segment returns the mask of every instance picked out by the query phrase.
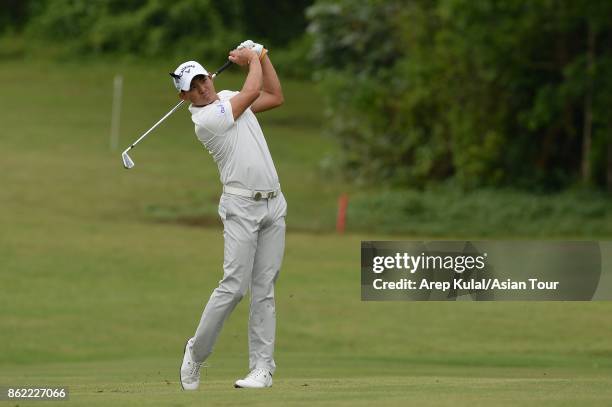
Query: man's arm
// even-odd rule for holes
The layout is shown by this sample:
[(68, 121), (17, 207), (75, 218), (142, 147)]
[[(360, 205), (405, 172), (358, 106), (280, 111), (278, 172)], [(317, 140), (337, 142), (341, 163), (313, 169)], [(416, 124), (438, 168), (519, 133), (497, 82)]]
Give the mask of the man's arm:
[(234, 120), (236, 120), (248, 107), (252, 105), (254, 101), (260, 97), (260, 90), (262, 87), (262, 67), (258, 55), (249, 49), (244, 48), (239, 50), (234, 50), (230, 52), (229, 60), (237, 64), (243, 66), (248, 64), (249, 70), (247, 77), (240, 92), (230, 99)]
[(265, 111), (280, 106), (284, 101), (284, 97), (279, 79), (273, 65), (266, 52), (261, 62), (263, 79), (263, 84), (259, 96), (252, 105), (251, 108), (254, 113)]

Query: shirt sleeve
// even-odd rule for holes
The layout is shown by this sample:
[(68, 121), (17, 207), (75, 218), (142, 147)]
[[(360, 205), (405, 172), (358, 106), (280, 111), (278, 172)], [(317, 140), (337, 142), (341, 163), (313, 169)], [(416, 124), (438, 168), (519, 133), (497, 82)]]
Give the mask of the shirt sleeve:
[(224, 101), (216, 101), (209, 107), (199, 112), (193, 116), (193, 120), (196, 124), (205, 128), (212, 133), (218, 136), (228, 131), (234, 124), (233, 112), (229, 99)]

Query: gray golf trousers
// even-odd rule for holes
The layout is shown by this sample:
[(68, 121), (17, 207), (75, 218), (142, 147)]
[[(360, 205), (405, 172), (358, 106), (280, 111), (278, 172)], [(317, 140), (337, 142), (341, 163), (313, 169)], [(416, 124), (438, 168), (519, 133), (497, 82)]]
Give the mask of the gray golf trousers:
[(205, 307), (195, 334), (195, 339), (192, 350), (192, 356), (195, 361), (204, 361), (212, 352), (215, 343), (225, 321), (249, 288), (251, 295), (248, 335), (249, 341), (249, 369), (264, 368), (274, 373), (276, 367), (273, 357), (276, 322), (274, 292), (274, 286), (280, 270), (283, 257), (285, 241), (285, 220), (287, 205), (282, 192), (275, 198), (258, 200), (225, 193), (220, 197), (219, 214), (224, 224), (224, 274)]

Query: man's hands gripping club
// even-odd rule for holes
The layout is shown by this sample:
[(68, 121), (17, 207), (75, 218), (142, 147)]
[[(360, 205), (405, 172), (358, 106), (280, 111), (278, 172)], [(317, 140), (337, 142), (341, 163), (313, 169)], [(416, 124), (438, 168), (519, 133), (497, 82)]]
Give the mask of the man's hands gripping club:
[(247, 40), (238, 45), (239, 46), (235, 49), (240, 49), (245, 48), (250, 49), (255, 52), (259, 57), (261, 61), (265, 55), (266, 55), (267, 51), (263, 45), (256, 43), (251, 40)]
[[(250, 106), (252, 111), (256, 113), (274, 108), (280, 106), (284, 100), (281, 85), (275, 70), (270, 60), (267, 56), (268, 50), (262, 45), (254, 42), (250, 40), (246, 40), (239, 44), (236, 49), (231, 51), (229, 56), (229, 60), (241, 66), (249, 65), (249, 73), (242, 89), (240, 93), (230, 100), (231, 101), (235, 120), (238, 117)], [(251, 94), (252, 88), (249, 86), (255, 83), (249, 83), (252, 72), (255, 77), (261, 68), (261, 81), (257, 90), (257, 95)], [(234, 99), (238, 97), (239, 99), (234, 107)]]
[(254, 52), (261, 62), (268, 51), (262, 44), (255, 43), (251, 40), (246, 40), (238, 45), (234, 50), (230, 51), (229, 56), (229, 60), (237, 64), (242, 66), (246, 65), (250, 63), (250, 60), (253, 56)]

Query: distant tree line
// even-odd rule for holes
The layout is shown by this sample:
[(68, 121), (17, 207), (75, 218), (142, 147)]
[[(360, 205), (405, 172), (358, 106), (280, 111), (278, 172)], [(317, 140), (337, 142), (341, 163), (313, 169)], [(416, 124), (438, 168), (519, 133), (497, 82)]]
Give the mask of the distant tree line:
[(612, 190), (612, 2), (608, 0), (410, 0), (346, 0), (334, 1), (320, 0), (308, 10), (313, 41), (313, 53), (329, 104), (328, 130), (343, 146), (341, 159), (345, 169), (355, 177), (404, 185), (422, 186), (428, 183), (452, 179), (465, 187), (514, 185), (529, 188), (552, 189), (584, 183)]
[(204, 57), (218, 57), (220, 53), (225, 53), (235, 45), (249, 37), (273, 48), (284, 48), (303, 37), (307, 22), (304, 11), (313, 0), (297, 0), (289, 2), (280, 0), (226, 0), (222, 1), (204, 0), (4, 0), (0, 12), (0, 34), (10, 35), (19, 34), (29, 39), (58, 44), (75, 54), (124, 53), (147, 56), (167, 56), (200, 55)]

